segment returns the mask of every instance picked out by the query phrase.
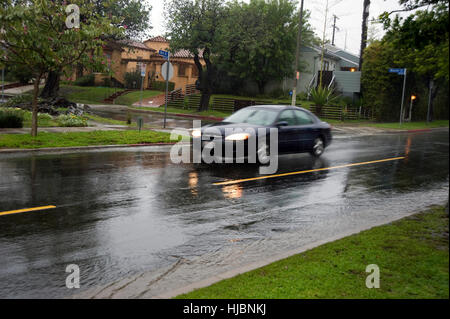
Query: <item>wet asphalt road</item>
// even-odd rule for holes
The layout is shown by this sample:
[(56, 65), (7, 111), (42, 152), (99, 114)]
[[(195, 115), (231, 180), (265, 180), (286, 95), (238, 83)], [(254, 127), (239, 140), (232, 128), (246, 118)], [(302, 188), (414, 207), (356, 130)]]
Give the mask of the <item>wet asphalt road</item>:
[[(438, 132), (409, 134), (404, 133), (354, 137), (337, 137), (321, 159), (315, 160), (305, 154), (280, 157), (279, 173), (405, 156), (404, 160), (367, 165), (225, 186), (213, 186), (214, 182), (258, 176), (258, 167), (254, 165), (217, 165), (171, 164), (166, 147), (125, 148), (110, 150), (40, 154), (0, 155), (0, 211), (48, 205), (58, 206), (52, 210), (0, 216), (0, 298), (40, 297), (68, 297), (85, 291), (87, 297), (150, 297), (207, 277), (317, 240), (340, 235), (399, 218), (433, 204), (440, 204), (447, 200), (449, 184), (449, 139), (448, 130)], [(140, 278), (142, 273), (155, 274), (160, 282), (154, 284), (146, 283), (145, 292), (138, 286), (129, 291), (115, 290), (104, 295), (89, 292), (123, 278)], [(78, 264), (81, 271), (81, 290), (69, 290), (65, 286), (67, 264)]]

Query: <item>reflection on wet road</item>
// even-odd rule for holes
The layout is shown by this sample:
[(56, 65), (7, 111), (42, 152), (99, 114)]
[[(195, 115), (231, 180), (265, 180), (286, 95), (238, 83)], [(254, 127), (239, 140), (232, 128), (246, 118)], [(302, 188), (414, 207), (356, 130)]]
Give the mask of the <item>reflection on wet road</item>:
[(176, 165), (171, 163), (166, 148), (127, 148), (112, 150), (39, 155), (0, 155), (0, 212), (38, 206), (55, 205), (57, 209), (0, 216), (0, 297), (66, 297), (78, 292), (65, 288), (65, 267), (70, 264), (78, 264), (81, 271), (81, 291), (88, 290), (128, 277), (170, 269), (164, 283), (155, 283), (153, 291), (136, 292), (136, 296), (150, 296), (220, 272), (322, 239), (382, 223), (446, 200), (448, 195), (448, 131), (417, 134), (398, 134), (336, 139), (322, 158), (317, 160), (305, 154), (280, 157), (278, 173), (308, 170), (395, 157), (406, 156), (404, 160), (315, 172), (215, 187), (214, 182), (260, 176), (256, 165)]

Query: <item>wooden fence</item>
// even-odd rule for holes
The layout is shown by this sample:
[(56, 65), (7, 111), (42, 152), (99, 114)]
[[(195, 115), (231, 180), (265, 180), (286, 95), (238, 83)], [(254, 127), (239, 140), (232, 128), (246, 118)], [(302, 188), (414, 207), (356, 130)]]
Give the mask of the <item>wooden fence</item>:
[(189, 96), (190, 95), (198, 94), (200, 91), (196, 89), (196, 85), (194, 84), (189, 84), (191, 85), (186, 85), (185, 88), (185, 95)]
[(369, 109), (364, 108), (336, 106), (322, 106), (320, 109), (316, 106), (311, 106), (310, 111), (320, 117), (325, 119), (346, 120), (371, 119), (371, 114)]

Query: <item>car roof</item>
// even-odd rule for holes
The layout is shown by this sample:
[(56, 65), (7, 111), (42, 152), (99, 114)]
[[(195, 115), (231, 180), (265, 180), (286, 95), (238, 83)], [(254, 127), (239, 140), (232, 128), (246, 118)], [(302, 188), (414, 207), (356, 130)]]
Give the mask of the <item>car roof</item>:
[(283, 110), (287, 110), (291, 109), (298, 110), (303, 110), (308, 111), (303, 108), (297, 106), (285, 105), (257, 105), (255, 106), (249, 106), (252, 108), (260, 108), (276, 110), (280, 111)]

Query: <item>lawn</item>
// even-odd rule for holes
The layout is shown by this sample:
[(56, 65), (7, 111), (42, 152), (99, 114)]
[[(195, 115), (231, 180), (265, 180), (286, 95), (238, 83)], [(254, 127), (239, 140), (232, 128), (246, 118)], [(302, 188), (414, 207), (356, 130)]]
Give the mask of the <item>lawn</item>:
[[(267, 298), (306, 299), (326, 298), (449, 298), (449, 293), (448, 216), (442, 207), (435, 207), (429, 210), (395, 222), (368, 230), (324, 245), (255, 270), (217, 283), (209, 287), (204, 288), (176, 297), (189, 299), (218, 298), (228, 299)], [(380, 289), (368, 289), (365, 284), (368, 274), (364, 271), (369, 264), (377, 264), (380, 270)]]
[[(199, 112), (197, 110), (193, 109), (170, 108), (167, 108), (167, 113), (189, 114), (194, 115), (205, 116), (209, 116), (221, 118), (225, 118), (231, 114), (231, 112), (227, 112), (211, 110)], [(164, 105), (157, 108), (147, 107), (130, 107), (130, 109), (141, 110), (146, 110), (160, 113), (164, 113)]]
[(116, 92), (124, 91), (120, 88), (100, 87), (88, 87), (69, 85), (61, 85), (60, 94), (70, 101), (79, 103), (92, 104), (106, 104), (102, 101), (107, 98)]
[[(84, 113), (83, 116), (85, 119), (93, 121), (104, 124), (117, 125), (127, 125), (126, 121), (122, 121), (109, 118), (102, 117), (94, 114)], [(136, 125), (136, 123), (133, 123), (129, 125)]]
[[(115, 100), (115, 104), (121, 105), (125, 105), (130, 106), (134, 103), (139, 102), (141, 98), (141, 92), (139, 91), (135, 91), (123, 95), (119, 97)], [(143, 99), (145, 99), (153, 97), (161, 94), (164, 92), (158, 91), (148, 90), (144, 90), (142, 93)]]
[(54, 147), (72, 147), (79, 146), (102, 145), (144, 144), (149, 143), (164, 143), (175, 142), (170, 140), (170, 134), (166, 133), (146, 130), (139, 132), (132, 129), (127, 131), (103, 131), (81, 132), (55, 133), (40, 132), (36, 138), (32, 138), (30, 134), (4, 134), (0, 135), (0, 148), (20, 148), (24, 149)]

